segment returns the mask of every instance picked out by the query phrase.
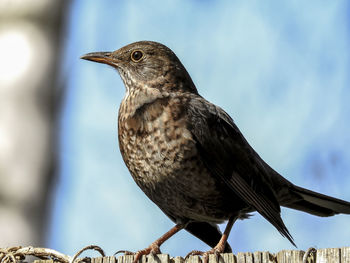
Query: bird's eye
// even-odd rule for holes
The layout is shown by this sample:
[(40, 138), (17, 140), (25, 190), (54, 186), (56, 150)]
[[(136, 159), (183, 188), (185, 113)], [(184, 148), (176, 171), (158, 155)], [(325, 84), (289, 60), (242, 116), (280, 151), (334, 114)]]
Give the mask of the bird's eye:
[(135, 62), (139, 62), (143, 57), (143, 52), (139, 50), (136, 50), (132, 52), (131, 55), (131, 59)]

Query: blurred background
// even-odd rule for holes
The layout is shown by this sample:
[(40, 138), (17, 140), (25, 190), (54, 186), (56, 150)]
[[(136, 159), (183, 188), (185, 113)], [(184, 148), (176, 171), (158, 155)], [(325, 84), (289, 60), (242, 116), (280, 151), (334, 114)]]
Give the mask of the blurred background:
[[(191, 75), (201, 95), (225, 109), (233, 118), (249, 142), (270, 165), (295, 184), (350, 201), (350, 18), (350, 5), (348, 1), (292, 1), (286, 2), (189, 0), (139, 1), (85, 0), (61, 1), (39, 0), (0, 0), (0, 247), (19, 245), (46, 246), (72, 255), (84, 245), (99, 244), (109, 255), (120, 249), (135, 250), (144, 248), (173, 226), (172, 222), (145, 196), (132, 180), (121, 158), (117, 140), (117, 110), (124, 93), (124, 86), (116, 71), (107, 66), (80, 60), (82, 54), (95, 51), (112, 51), (134, 41), (151, 40), (160, 42), (168, 46), (176, 53)], [(299, 249), (350, 246), (350, 217), (341, 215), (331, 218), (321, 218), (282, 208), (282, 216)], [(237, 222), (233, 228), (229, 241), (235, 252), (242, 251), (268, 250), (272, 252), (294, 248), (266, 221), (256, 213), (251, 219)], [(162, 252), (184, 256), (191, 250), (208, 250), (207, 246), (182, 230), (162, 246)]]

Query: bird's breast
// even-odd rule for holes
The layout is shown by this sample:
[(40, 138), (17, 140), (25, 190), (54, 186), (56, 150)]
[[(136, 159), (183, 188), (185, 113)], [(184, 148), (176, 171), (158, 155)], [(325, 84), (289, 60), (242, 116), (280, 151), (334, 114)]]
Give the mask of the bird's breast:
[(171, 207), (166, 214), (171, 214), (174, 210), (188, 218), (203, 220), (213, 217), (224, 217), (223, 215), (216, 216), (212, 210), (216, 210), (222, 198), (215, 179), (209, 173), (197, 152), (196, 143), (186, 126), (186, 115), (182, 108), (172, 101), (160, 101), (156, 103), (149, 105), (137, 114), (130, 118), (124, 119), (119, 114), (119, 139), (120, 149), (124, 160), (132, 176), (137, 184), (148, 196), (154, 202), (164, 211)]
[(133, 116), (123, 120), (119, 116), (119, 134), (120, 148), (125, 162), (137, 182), (144, 184), (154, 184), (167, 179), (172, 175), (174, 175), (178, 169), (184, 169), (185, 163), (193, 159), (197, 154), (194, 141), (191, 134), (186, 128), (185, 118), (175, 109), (162, 101), (158, 101), (153, 105), (149, 105)]

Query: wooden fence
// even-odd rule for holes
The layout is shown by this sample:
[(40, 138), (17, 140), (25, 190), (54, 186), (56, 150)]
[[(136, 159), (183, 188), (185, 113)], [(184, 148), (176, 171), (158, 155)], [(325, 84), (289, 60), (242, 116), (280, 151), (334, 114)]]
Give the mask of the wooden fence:
[[(242, 253), (232, 254), (221, 254), (218, 259), (220, 263), (350, 263), (350, 247), (344, 247), (342, 248), (314, 249), (310, 249), (305, 252), (300, 250), (284, 250), (274, 254), (267, 252)], [(185, 260), (181, 257), (177, 257), (173, 258), (166, 254), (161, 254), (154, 257), (152, 256), (142, 257), (139, 263), (201, 263), (200, 257), (196, 256), (192, 256)], [(89, 263), (133, 263), (133, 255), (123, 255), (125, 256), (113, 257), (84, 258), (83, 261)], [(35, 260), (35, 263), (53, 263), (56, 261), (50, 260)], [(215, 256), (210, 255), (209, 259), (209, 263), (217, 263)]]

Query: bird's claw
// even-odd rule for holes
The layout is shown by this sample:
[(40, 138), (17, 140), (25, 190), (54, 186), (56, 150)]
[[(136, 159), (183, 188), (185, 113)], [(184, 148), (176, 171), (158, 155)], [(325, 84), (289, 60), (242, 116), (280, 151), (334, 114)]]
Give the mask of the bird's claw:
[(117, 251), (114, 255), (115, 255), (119, 253), (124, 253), (124, 255), (134, 255), (134, 258), (133, 263), (137, 263), (142, 256), (145, 255), (150, 255), (156, 256), (157, 254), (161, 254), (161, 252), (158, 244), (154, 243), (153, 243), (147, 248), (143, 249), (136, 252), (132, 252), (127, 250), (121, 250)]
[(219, 260), (220, 253), (223, 253), (223, 249), (218, 247), (215, 247), (205, 252), (196, 250), (194, 250), (190, 252), (186, 255), (185, 260), (189, 257), (192, 256), (196, 255), (201, 256), (202, 263), (208, 263), (209, 259), (209, 255), (215, 255), (216, 259), (216, 262), (220, 261)]

